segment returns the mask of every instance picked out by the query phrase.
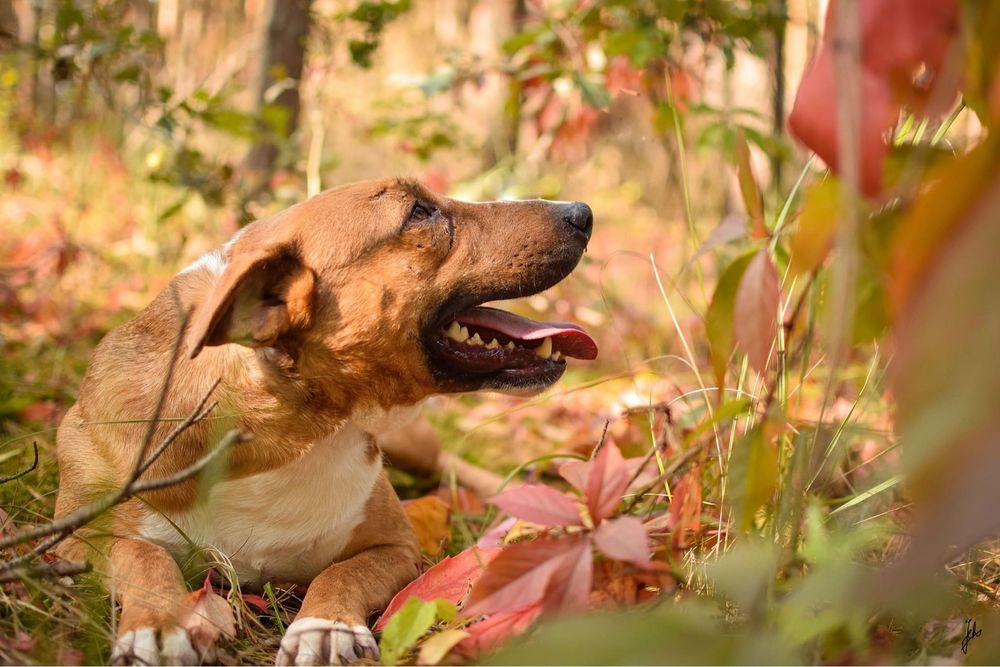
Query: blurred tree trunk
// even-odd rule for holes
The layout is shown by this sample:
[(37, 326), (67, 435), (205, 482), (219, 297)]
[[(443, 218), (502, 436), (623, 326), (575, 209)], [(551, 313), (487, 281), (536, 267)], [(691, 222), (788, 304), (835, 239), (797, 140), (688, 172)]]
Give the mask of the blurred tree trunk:
[(13, 0), (0, 0), (0, 51), (5, 51), (12, 48), (17, 44), (19, 37), (19, 25), (16, 13), (13, 6)]
[[(515, 76), (509, 76), (507, 83), (507, 88), (501, 116), (484, 147), (481, 160), (481, 170), (487, 171), (493, 168), (500, 162), (517, 154), (520, 129), (522, 117), (523, 95), (521, 83)], [(516, 34), (522, 30), (527, 16), (526, 0), (514, 0), (510, 7), (510, 34)], [(497, 50), (502, 51), (502, 38), (497, 45)], [(511, 35), (505, 34), (504, 39)]]
[[(255, 112), (259, 117), (268, 103), (278, 105), (287, 111), (287, 123), (284, 129), (284, 137), (266, 137), (256, 143), (246, 157), (244, 166), (251, 174), (251, 198), (266, 188), (280, 150), (276, 140), (291, 136), (297, 127), (300, 105), (300, 86), (311, 19), (310, 10), (311, 0), (268, 0), (263, 50), (255, 103)], [(269, 91), (273, 85), (286, 79), (291, 80), (275, 98), (269, 99)]]
[[(785, 61), (785, 30), (786, 20), (783, 19), (775, 30), (773, 38), (773, 55), (774, 89), (772, 101), (773, 132), (776, 137), (781, 137), (784, 132), (784, 125), (786, 101)], [(783, 158), (779, 152), (772, 152), (771, 159), (772, 185), (776, 193), (780, 196), (781, 190)], [(788, 13), (787, 0), (776, 0), (772, 5), (772, 11), (782, 17), (787, 17)]]

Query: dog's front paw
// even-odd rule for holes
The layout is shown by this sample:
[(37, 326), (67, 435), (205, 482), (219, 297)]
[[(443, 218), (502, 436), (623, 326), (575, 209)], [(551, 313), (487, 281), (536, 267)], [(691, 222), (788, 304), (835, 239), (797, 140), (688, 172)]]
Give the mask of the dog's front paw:
[(194, 648), (187, 632), (182, 628), (175, 626), (159, 630), (147, 626), (124, 632), (115, 642), (110, 661), (112, 665), (196, 665), (201, 663), (200, 657)]
[(377, 644), (370, 630), (364, 625), (349, 625), (342, 622), (313, 617), (297, 618), (287, 629), (282, 639), (276, 661), (278, 666), (295, 665), (340, 665), (361, 659), (379, 660), (379, 653)]

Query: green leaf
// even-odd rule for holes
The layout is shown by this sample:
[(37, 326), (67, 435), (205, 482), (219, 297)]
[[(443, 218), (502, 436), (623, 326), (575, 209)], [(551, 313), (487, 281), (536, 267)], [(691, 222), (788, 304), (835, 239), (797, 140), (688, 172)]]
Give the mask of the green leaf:
[(766, 424), (757, 426), (735, 444), (730, 461), (728, 487), (733, 490), (732, 513), (739, 530), (746, 531), (752, 526), (756, 512), (771, 499), (777, 486), (778, 474), (778, 465), (776, 451), (769, 441), (766, 432)]
[(719, 279), (706, 315), (706, 333), (710, 349), (710, 356), (718, 387), (723, 388), (725, 380), (725, 374), (734, 345), (734, 318), (736, 294), (743, 274), (756, 252), (750, 252), (736, 259), (728, 266)]
[(453, 619), (457, 613), (457, 608), (447, 600), (441, 599), (426, 602), (414, 596), (407, 601), (385, 626), (380, 639), (379, 646), (383, 664), (390, 665), (397, 664), (401, 656), (411, 647), (439, 620), (447, 621)]
[(578, 72), (573, 77), (576, 84), (580, 89), (584, 102), (592, 107), (599, 108), (605, 108), (610, 104), (611, 100), (610, 95), (602, 83), (596, 81)]

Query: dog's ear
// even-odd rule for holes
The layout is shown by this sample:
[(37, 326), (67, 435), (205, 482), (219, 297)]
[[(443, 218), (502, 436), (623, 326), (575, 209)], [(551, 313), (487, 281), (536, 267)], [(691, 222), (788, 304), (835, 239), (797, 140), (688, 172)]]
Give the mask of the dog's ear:
[(197, 305), (187, 339), (191, 358), (196, 357), (205, 346), (236, 343), (253, 347), (271, 346), (282, 336), (294, 330), (303, 330), (311, 324), (315, 273), (304, 265), (293, 247), (286, 245), (273, 245), (268, 247), (235, 251), (226, 268), (204, 301)]

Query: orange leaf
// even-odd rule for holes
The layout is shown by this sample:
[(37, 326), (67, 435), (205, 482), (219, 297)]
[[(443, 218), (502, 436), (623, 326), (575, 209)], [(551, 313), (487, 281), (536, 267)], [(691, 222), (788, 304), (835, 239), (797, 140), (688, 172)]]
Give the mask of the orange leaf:
[(426, 496), (418, 499), (405, 502), (404, 509), (417, 536), (422, 551), (432, 556), (439, 554), (443, 543), (450, 535), (449, 511), (448, 504), (436, 496)]

